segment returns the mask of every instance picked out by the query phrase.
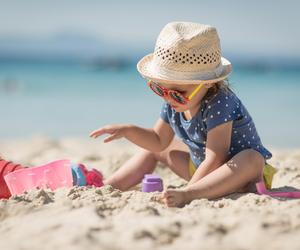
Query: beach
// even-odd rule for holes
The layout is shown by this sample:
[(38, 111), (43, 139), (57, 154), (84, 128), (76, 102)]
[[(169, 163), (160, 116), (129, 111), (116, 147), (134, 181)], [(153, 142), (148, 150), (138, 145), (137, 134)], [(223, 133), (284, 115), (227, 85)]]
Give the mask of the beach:
[[(35, 190), (9, 199), (0, 201), (0, 249), (10, 250), (57, 249), (162, 249), (290, 249), (300, 249), (300, 199), (278, 199), (252, 193), (234, 194), (215, 200), (200, 199), (194, 201), (182, 208), (169, 208), (156, 201), (157, 193), (142, 193), (139, 185), (127, 192), (122, 192), (109, 186), (99, 188), (91, 187), (84, 187), (62, 188), (55, 191), (47, 190)], [(117, 169), (131, 156), (138, 151), (137, 147), (125, 141), (119, 141), (105, 144), (100, 140), (95, 140), (76, 137), (54, 139), (47, 137), (37, 136), (33, 138), (2, 141), (0, 145), (1, 157), (29, 166), (37, 166), (56, 159), (70, 159), (75, 162), (82, 162), (89, 168), (98, 168), (106, 178)], [(274, 177), (273, 188), (289, 189), (290, 186), (300, 189), (300, 149), (290, 149), (270, 148), (274, 157), (268, 162), (279, 170)], [(163, 179), (165, 188), (169, 186), (179, 187), (187, 183), (168, 170), (165, 166), (158, 164), (156, 171)]]
[[(0, 201), (0, 250), (233, 250), (300, 250), (300, 198), (271, 197), (262, 182), (257, 184), (258, 193), (248, 180), (256, 175), (260, 159), (249, 150), (240, 154), (224, 168), (219, 169), (210, 176), (212, 181), (202, 179), (198, 190), (189, 190), (192, 195), (203, 196), (224, 194), (228, 190), (253, 190), (247, 193), (236, 192), (217, 199), (198, 198), (180, 208), (170, 207), (163, 203), (162, 192), (146, 192), (141, 183), (124, 192), (103, 183), (100, 172), (106, 180), (141, 149), (129, 141), (134, 141), (139, 145), (145, 145), (152, 131), (158, 132), (152, 137), (151, 150), (158, 150), (173, 133), (190, 146), (192, 163), (202, 167), (196, 174), (199, 178), (236, 153), (251, 147), (261, 152), (272, 167), (266, 168), (271, 176), (275, 172), (271, 189), (278, 192), (300, 191), (300, 83), (300, 30), (296, 24), (300, 22), (300, 1), (203, 1), (160, 1), (159, 5), (151, 1), (1, 1), (0, 13), (0, 86), (0, 197), (10, 196), (2, 176), (22, 166), (30, 168), (13, 173), (8, 177), (17, 186), (52, 187), (33, 189)], [(158, 162), (154, 173), (161, 177), (164, 190), (184, 188), (188, 183), (179, 177), (163, 164)], [(180, 172), (176, 164), (182, 164), (182, 154), (172, 152), (167, 156), (175, 165), (176, 172)], [(138, 136), (121, 129), (128, 125), (146, 129)], [(167, 193), (175, 193), (182, 198), (191, 198), (186, 193), (170, 191), (163, 195), (172, 205)], [(102, 142), (114, 128), (111, 143)], [(153, 159), (149, 156), (142, 167), (146, 170)], [(130, 178), (137, 177), (134, 171)], [(238, 187), (238, 183), (243, 183), (244, 187)]]

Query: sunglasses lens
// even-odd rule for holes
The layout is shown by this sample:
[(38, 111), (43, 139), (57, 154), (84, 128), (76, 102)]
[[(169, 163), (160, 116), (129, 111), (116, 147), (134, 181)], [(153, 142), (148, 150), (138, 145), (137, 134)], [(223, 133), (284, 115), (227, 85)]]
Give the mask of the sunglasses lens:
[(185, 104), (186, 102), (185, 98), (178, 92), (177, 91), (173, 91), (171, 92), (170, 93), (170, 97), (176, 101), (177, 102), (181, 104)]
[(158, 95), (160, 96), (164, 96), (164, 93), (163, 89), (160, 88), (160, 86), (154, 83), (153, 82), (150, 86), (153, 91)]

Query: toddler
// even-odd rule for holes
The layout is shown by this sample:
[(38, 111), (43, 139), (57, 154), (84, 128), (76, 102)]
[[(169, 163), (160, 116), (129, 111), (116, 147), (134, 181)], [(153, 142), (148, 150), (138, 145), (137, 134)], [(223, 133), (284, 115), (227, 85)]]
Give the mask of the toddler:
[(107, 125), (92, 132), (90, 136), (95, 138), (104, 134), (110, 134), (103, 142), (109, 142), (123, 137), (141, 147), (140, 151), (130, 159), (111, 176), (105, 180), (104, 184), (109, 184), (121, 190), (126, 190), (141, 182), (144, 175), (153, 172), (158, 161), (164, 163), (176, 174), (186, 180), (188, 184), (182, 189), (167, 189), (160, 195), (168, 207), (181, 207), (195, 199), (204, 198), (218, 198), (234, 192), (253, 190), (255, 183), (263, 180), (263, 171), (267, 161), (273, 155), (263, 146), (252, 118), (241, 101), (226, 84), (226, 80), (232, 69), (231, 63), (222, 56), (219, 39), (216, 28), (206, 25), (188, 22), (173, 22), (166, 25), (159, 34), (155, 47), (154, 53), (147, 55), (138, 62), (137, 68), (141, 75), (145, 78), (150, 89), (164, 100), (160, 115), (153, 128), (144, 128), (128, 124)]

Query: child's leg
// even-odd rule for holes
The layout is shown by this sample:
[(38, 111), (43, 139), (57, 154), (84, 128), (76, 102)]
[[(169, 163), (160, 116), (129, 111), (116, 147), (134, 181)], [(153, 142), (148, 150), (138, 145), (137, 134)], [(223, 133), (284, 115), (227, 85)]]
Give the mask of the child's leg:
[(145, 174), (153, 172), (155, 168), (158, 161), (160, 161), (169, 166), (176, 174), (185, 179), (189, 181), (190, 175), (189, 177), (188, 167), (189, 155), (188, 150), (185, 144), (175, 138), (168, 147), (163, 151), (159, 153), (154, 153), (146, 150), (142, 150), (130, 159), (122, 166), (110, 177), (108, 179), (104, 180), (104, 184), (108, 184), (112, 186), (121, 190), (126, 190), (133, 186), (134, 186), (141, 182)]
[(141, 151), (136, 154), (132, 157), (126, 162), (114, 173), (108, 178), (104, 180), (104, 185), (108, 184), (113, 186), (113, 187), (123, 191), (127, 190), (131, 187), (139, 183), (143, 179), (144, 174), (153, 172), (156, 165), (156, 160), (153, 154), (150, 152), (142, 149)]
[(168, 206), (181, 206), (195, 199), (202, 198), (207, 198), (209, 199), (218, 198), (236, 191), (245, 186), (252, 181), (258, 181), (262, 178), (262, 173), (265, 161), (261, 154), (254, 150), (249, 149), (241, 152), (236, 155), (229, 161), (193, 184), (181, 190), (172, 190), (170, 189), (164, 192), (163, 197)]

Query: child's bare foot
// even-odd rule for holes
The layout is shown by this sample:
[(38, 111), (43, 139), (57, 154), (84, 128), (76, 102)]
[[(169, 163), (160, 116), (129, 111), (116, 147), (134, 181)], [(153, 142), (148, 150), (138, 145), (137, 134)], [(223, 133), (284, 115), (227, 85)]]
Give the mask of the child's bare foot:
[(164, 200), (164, 203), (169, 207), (182, 207), (187, 203), (188, 203), (186, 195), (186, 193), (184, 190), (176, 189), (167, 189), (167, 190), (163, 192), (162, 196)]

